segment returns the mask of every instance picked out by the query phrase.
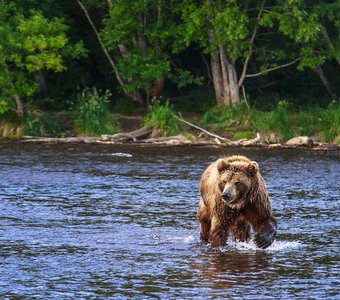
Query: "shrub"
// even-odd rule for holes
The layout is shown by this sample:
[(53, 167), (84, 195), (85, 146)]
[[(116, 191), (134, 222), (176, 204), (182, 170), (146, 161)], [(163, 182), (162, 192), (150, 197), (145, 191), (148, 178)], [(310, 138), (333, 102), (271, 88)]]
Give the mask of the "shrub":
[(25, 124), (25, 133), (26, 135), (43, 137), (60, 137), (62, 134), (62, 128), (61, 123), (57, 116), (51, 115), (44, 115), (40, 116), (34, 116), (36, 117), (26, 119)]
[(330, 141), (335, 140), (338, 135), (339, 137), (340, 131), (340, 103), (334, 101), (330, 103), (330, 105), (324, 111), (324, 112), (323, 116), (325, 121), (325, 127), (323, 131), (323, 134), (326, 141)]
[(233, 140), (236, 141), (243, 139), (248, 139), (252, 138), (254, 134), (250, 131), (238, 131), (240, 132), (236, 132), (233, 137)]
[(215, 107), (207, 111), (203, 117), (201, 123), (208, 126), (215, 124), (221, 129), (233, 131), (241, 129), (241, 132), (235, 134), (233, 139), (247, 138), (250, 132), (254, 132), (258, 131), (263, 133), (274, 132), (278, 133), (281, 138), (284, 142), (294, 136), (304, 135), (311, 136), (316, 135), (321, 133), (324, 141), (336, 141), (336, 137), (339, 136), (340, 128), (340, 104), (334, 101), (326, 109), (321, 108), (317, 105), (298, 111), (291, 106), (286, 100), (280, 100), (272, 111), (265, 111), (254, 108), (249, 109), (241, 105), (237, 107)]
[(83, 90), (81, 94), (78, 94), (76, 107), (75, 112), (75, 117), (74, 121), (75, 127), (78, 132), (90, 135), (97, 135), (105, 133), (112, 133), (112, 128), (109, 128), (108, 123), (109, 114), (108, 105), (109, 99), (111, 95), (107, 89), (103, 94), (99, 89), (98, 91), (95, 87), (91, 89), (87, 89)]
[(148, 111), (144, 119), (144, 124), (157, 130), (158, 130), (160, 135), (165, 136), (170, 136), (178, 134), (180, 130), (180, 125), (178, 121), (174, 116), (173, 108), (170, 106), (169, 101), (162, 105), (159, 101), (155, 101), (149, 106)]

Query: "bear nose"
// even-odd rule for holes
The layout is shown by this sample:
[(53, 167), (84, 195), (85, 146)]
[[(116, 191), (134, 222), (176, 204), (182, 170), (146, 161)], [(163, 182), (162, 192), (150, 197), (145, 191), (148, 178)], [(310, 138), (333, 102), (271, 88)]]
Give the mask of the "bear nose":
[(231, 200), (232, 198), (232, 194), (231, 193), (226, 191), (227, 192), (223, 192), (222, 195), (221, 195), (224, 200)]

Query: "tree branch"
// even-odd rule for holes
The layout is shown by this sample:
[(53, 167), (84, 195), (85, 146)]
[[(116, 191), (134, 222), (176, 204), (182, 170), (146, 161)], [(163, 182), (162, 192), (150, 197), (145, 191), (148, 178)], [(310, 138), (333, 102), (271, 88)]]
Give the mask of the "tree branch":
[(178, 116), (174, 114), (174, 117), (181, 122), (185, 123), (185, 124), (189, 125), (189, 126), (201, 131), (210, 136), (218, 139), (219, 140), (225, 141), (229, 141), (229, 140), (225, 138), (210, 132), (202, 128), (187, 121), (183, 119), (182, 115), (180, 113), (179, 116)]
[[(93, 30), (102, 49), (109, 62), (113, 69), (117, 80), (122, 87), (124, 87), (124, 83), (122, 79), (119, 74), (118, 70), (115, 63), (108, 52), (91, 18), (87, 10), (80, 0), (75, 0), (83, 11), (89, 23)], [(109, 5), (112, 2), (108, 1)]]
[[(324, 23), (322, 19), (322, 29), (321, 31), (331, 51), (336, 54), (336, 50), (328, 34), (326, 27), (323, 23)], [(340, 66), (340, 60), (338, 56), (335, 57), (335, 58), (337, 62), (338, 66)]]
[(253, 45), (256, 35), (258, 27), (258, 21), (260, 20), (263, 10), (265, 2), (265, 0), (263, 0), (263, 1), (259, 10), (258, 15), (256, 19), (256, 23), (249, 43), (249, 47), (248, 54), (244, 63), (242, 73), (238, 83), (239, 88), (243, 83), (243, 82), (246, 77), (246, 73), (248, 66), (248, 64), (253, 52)]
[(298, 58), (293, 61), (286, 64), (274, 67), (257, 73), (253, 74), (250, 74), (244, 76), (247, 78), (254, 77), (262, 75), (262, 74), (270, 72), (278, 69), (287, 67), (294, 64), (302, 59), (301, 57), (299, 58)]

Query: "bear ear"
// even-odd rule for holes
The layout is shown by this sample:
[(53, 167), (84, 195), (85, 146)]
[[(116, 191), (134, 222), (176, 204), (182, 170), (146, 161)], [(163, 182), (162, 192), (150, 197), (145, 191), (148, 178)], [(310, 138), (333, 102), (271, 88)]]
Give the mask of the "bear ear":
[(247, 167), (248, 172), (252, 173), (250, 174), (255, 174), (259, 171), (259, 167), (257, 163), (258, 162), (252, 161), (251, 161)]
[(230, 164), (226, 162), (222, 159), (219, 159), (217, 162), (217, 169), (219, 173), (220, 173), (229, 168), (230, 166)]

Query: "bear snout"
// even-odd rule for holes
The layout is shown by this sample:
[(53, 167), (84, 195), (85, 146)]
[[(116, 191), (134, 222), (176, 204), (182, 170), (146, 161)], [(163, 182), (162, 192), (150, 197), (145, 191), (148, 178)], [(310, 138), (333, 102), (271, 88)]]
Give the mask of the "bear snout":
[(234, 200), (234, 196), (232, 192), (229, 190), (227, 190), (223, 192), (221, 196), (222, 196), (223, 200), (228, 201)]

